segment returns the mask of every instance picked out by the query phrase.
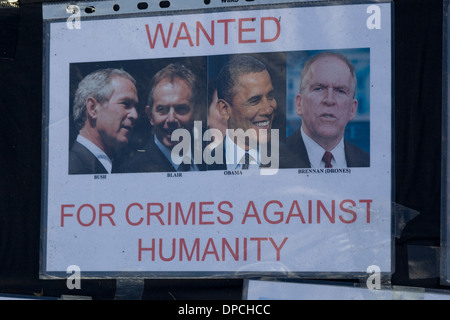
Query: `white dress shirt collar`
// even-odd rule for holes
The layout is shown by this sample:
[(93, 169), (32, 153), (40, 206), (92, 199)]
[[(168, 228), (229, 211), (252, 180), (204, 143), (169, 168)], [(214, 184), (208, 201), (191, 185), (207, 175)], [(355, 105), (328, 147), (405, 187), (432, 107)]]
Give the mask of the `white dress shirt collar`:
[[(301, 133), (307, 152), (311, 167), (312, 168), (325, 168), (325, 163), (321, 160), (326, 150), (311, 138), (304, 132), (303, 127), (301, 127)], [(333, 158), (331, 162), (334, 168), (343, 168), (347, 167), (345, 155), (344, 140), (342, 138), (338, 145), (332, 150), (328, 150), (333, 154)]]
[[(234, 143), (227, 131), (225, 139), (225, 152), (227, 168), (229, 170), (238, 170), (242, 169), (243, 159), (246, 151)], [(259, 158), (258, 151), (254, 149), (250, 149), (248, 152), (250, 156), (250, 165), (255, 165), (256, 163), (259, 167)]]
[(154, 139), (155, 143), (160, 150), (172, 165), (175, 169), (177, 171), (182, 161), (185, 157), (189, 159), (191, 164), (191, 170), (197, 170), (197, 168), (194, 163), (193, 165), (191, 154), (191, 150), (188, 150), (187, 154), (185, 156), (181, 156), (175, 152), (172, 159), (172, 149), (170, 149), (160, 142), (158, 138), (154, 134)]

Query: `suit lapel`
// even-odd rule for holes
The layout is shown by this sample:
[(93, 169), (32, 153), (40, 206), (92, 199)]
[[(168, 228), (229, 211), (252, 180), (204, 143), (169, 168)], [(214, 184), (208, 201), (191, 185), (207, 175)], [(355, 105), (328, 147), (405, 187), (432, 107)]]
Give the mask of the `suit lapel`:
[(152, 136), (144, 148), (146, 152), (146, 157), (148, 157), (148, 163), (157, 167), (159, 169), (154, 171), (169, 172), (173, 172), (176, 170), (175, 169), (171, 163), (161, 151), (156, 144), (154, 140), (154, 136)]
[(75, 141), (72, 148), (72, 152), (76, 154), (79, 158), (82, 164), (84, 173), (97, 174), (101, 174), (108, 173), (107, 171), (101, 163), (86, 147), (79, 143), (80, 142)]
[(225, 140), (223, 140), (221, 144), (216, 147), (212, 150), (211, 155), (214, 157), (217, 149), (222, 150), (223, 150), (222, 155), (222, 163), (218, 163), (214, 162), (213, 164), (207, 165), (206, 166), (207, 170), (225, 170), (227, 169), (226, 160), (226, 151), (224, 145), (225, 147)]
[(300, 127), (299, 127), (294, 134), (291, 135), (287, 140), (286, 147), (287, 145), (287, 152), (282, 156), (288, 158), (283, 161), (289, 163), (286, 167), (309, 168), (311, 167), (309, 158), (306, 149), (303, 139), (301, 134)]

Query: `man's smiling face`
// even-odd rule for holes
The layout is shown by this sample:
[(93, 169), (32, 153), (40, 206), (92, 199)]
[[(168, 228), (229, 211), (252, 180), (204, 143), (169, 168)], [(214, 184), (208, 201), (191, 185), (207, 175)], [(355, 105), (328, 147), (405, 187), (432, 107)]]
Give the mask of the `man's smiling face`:
[(171, 150), (180, 141), (170, 141), (173, 131), (180, 128), (184, 128), (191, 131), (193, 124), (193, 120), (194, 108), (191, 89), (187, 82), (180, 78), (174, 78), (172, 82), (169, 78), (165, 78), (157, 84), (154, 90), (153, 97), (153, 106), (146, 106), (146, 112), (153, 127), (154, 132), (159, 141)]
[(261, 72), (244, 74), (239, 77), (238, 85), (234, 89), (235, 94), (233, 99), (221, 114), (228, 120), (228, 129), (241, 129), (245, 131), (249, 129), (253, 129), (256, 135), (252, 138), (258, 143), (266, 143), (270, 141), (270, 132), (274, 115), (277, 105), (274, 95), (274, 91), (269, 73), (265, 70)]

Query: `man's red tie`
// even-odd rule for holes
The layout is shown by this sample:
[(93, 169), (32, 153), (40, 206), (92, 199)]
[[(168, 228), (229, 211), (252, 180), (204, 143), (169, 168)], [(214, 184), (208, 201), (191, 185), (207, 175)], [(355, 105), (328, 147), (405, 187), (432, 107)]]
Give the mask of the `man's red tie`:
[(332, 168), (331, 159), (332, 161), (333, 156), (331, 152), (327, 151), (326, 150), (323, 156), (322, 161), (326, 162), (325, 163), (325, 168)]

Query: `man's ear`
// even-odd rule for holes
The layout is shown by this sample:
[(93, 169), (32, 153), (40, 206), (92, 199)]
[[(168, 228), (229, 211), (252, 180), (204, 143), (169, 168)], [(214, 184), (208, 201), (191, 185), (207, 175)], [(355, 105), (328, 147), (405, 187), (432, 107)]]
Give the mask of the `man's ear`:
[(216, 105), (219, 112), (223, 119), (224, 118), (227, 122), (229, 118), (231, 113), (231, 108), (230, 104), (223, 99), (219, 99), (217, 102), (217, 105)]
[(296, 95), (295, 100), (295, 109), (296, 113), (300, 116), (302, 116), (302, 106), (301, 108), (302, 97), (300, 93)]
[(148, 118), (151, 125), (154, 125), (151, 113), (151, 107), (148, 105), (146, 105), (145, 108), (145, 114), (147, 115), (147, 119)]
[(85, 102), (87, 114), (89, 119), (95, 119), (97, 118), (97, 114), (98, 112), (97, 107), (99, 104), (95, 98), (91, 97), (87, 98), (86, 102)]
[(358, 106), (358, 102), (355, 98), (352, 103), (351, 115), (350, 116), (350, 121), (354, 119), (356, 115)]

